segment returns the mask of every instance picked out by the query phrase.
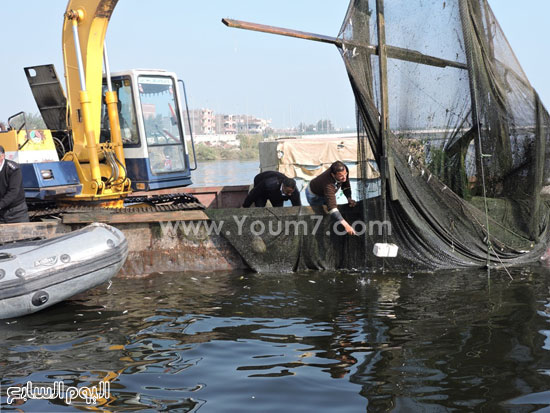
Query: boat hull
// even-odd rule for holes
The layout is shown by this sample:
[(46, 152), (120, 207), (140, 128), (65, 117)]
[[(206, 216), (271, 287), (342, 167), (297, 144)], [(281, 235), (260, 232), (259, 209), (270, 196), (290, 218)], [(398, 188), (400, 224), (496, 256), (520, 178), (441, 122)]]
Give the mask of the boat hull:
[(93, 288), (111, 279), (120, 270), (128, 255), (128, 244), (122, 232), (111, 226), (96, 223), (62, 236), (45, 240), (14, 243), (0, 248), (0, 319), (17, 317), (38, 311)]

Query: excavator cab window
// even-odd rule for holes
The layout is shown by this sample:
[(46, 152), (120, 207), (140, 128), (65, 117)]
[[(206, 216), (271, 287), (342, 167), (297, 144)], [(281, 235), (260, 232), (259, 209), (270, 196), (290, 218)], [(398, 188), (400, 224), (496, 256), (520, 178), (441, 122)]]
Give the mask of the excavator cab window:
[(138, 77), (138, 86), (144, 127), (152, 172), (156, 174), (183, 171), (187, 168), (184, 155), (183, 131), (181, 129), (181, 121), (175, 95), (176, 86), (172, 77), (166, 76), (143, 75)]
[[(113, 91), (117, 92), (119, 119), (121, 131), (121, 136), (124, 146), (128, 146), (139, 145), (140, 141), (137, 129), (136, 117), (132, 98), (131, 77), (125, 76), (120, 78), (113, 78), (112, 83)], [(103, 102), (102, 109), (102, 120), (100, 142), (110, 141), (110, 126), (109, 119), (105, 102)], [(103, 85), (103, 97), (107, 89), (107, 85)]]

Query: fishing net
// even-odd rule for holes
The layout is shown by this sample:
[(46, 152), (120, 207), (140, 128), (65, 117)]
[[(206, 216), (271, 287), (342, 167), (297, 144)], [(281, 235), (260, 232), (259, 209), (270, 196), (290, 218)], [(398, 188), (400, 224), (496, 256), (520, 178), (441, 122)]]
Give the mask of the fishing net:
[[(308, 270), (362, 269), (368, 266), (364, 252), (366, 238), (346, 236), (342, 228), (335, 223), (322, 207), (295, 207), (232, 209), (210, 209), (204, 210), (209, 218), (218, 228), (222, 228), (221, 235), (228, 240), (249, 267), (258, 272), (287, 272)], [(351, 222), (362, 220), (362, 212), (360, 208), (351, 208), (343, 206), (342, 211)]]
[[(276, 271), (309, 268), (315, 269), (356, 268), (367, 270), (387, 269), (408, 271), (511, 265), (538, 261), (544, 253), (548, 240), (549, 209), (546, 196), (550, 193), (550, 118), (516, 58), (486, 0), (352, 0), (335, 43), (345, 63), (356, 101), (358, 138), (359, 208), (341, 208), (347, 222), (362, 221), (368, 230), (359, 237), (332, 234), (328, 217), (323, 219), (321, 230), (315, 234), (299, 235), (288, 233), (274, 237), (247, 235), (243, 237), (229, 236), (230, 240), (253, 269)], [(373, 154), (381, 176), (382, 197), (367, 197), (371, 158)], [(396, 258), (378, 258), (373, 253), (373, 244), (378, 243), (395, 243), (400, 249)], [(302, 209), (275, 218), (281, 220), (304, 219)], [(260, 220), (267, 226), (277, 211), (265, 210)]]
[[(542, 194), (549, 181), (550, 164), (549, 116), (525, 75), (486, 0), (461, 0), (385, 1), (383, 7), (387, 59), (387, 71), (381, 71), (378, 44), (377, 6), (375, 0), (352, 0), (338, 37), (341, 41), (340, 51), (346, 66), (357, 104), (360, 169), (366, 177), (366, 147), (371, 145), (377, 162), (386, 173), (386, 197), (363, 203), (364, 217), (370, 219), (386, 219), (391, 225), (391, 234), (371, 235), (370, 242), (393, 242), (399, 246), (399, 256), (383, 262), (371, 255), (368, 266), (410, 269), (433, 269), (529, 262), (541, 258), (548, 236), (548, 206)], [(389, 130), (384, 153), (380, 116), (382, 110), (381, 83), (387, 82)]]

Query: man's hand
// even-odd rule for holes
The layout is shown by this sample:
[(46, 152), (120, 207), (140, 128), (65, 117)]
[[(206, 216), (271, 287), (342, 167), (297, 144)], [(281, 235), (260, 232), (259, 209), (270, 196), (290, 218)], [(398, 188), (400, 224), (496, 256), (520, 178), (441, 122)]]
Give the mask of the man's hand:
[(356, 206), (356, 201), (351, 198), (348, 198), (348, 205), (353, 208), (354, 207)]
[(354, 230), (347, 222), (348, 221), (342, 220), (341, 223), (343, 226), (345, 230), (348, 235), (356, 235), (355, 231)]

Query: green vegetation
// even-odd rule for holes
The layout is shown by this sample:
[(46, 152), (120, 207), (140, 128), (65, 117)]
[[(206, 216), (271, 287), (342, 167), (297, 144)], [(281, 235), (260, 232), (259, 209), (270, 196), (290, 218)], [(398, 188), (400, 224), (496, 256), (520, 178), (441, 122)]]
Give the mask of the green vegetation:
[(297, 126), (297, 130), (301, 133), (328, 133), (336, 131), (333, 124), (331, 120), (327, 119), (321, 119), (315, 124), (307, 124), (302, 122)]
[(453, 190), (458, 195), (467, 200), (471, 199), (471, 191), (468, 182), (468, 178), (466, 173), (465, 160), (465, 154), (457, 153), (453, 155), (449, 155), (443, 149), (431, 148), (431, 159), (427, 164), (428, 169)]
[(237, 135), (237, 139), (240, 143), (239, 147), (232, 147), (212, 146), (204, 144), (197, 144), (195, 147), (197, 156), (197, 160), (201, 161), (216, 160), (254, 160), (259, 158), (259, 152), (258, 150), (259, 142), (263, 140), (263, 135)]
[(240, 142), (240, 150), (238, 159), (244, 160), (259, 159), (259, 142), (263, 140), (263, 135), (237, 135), (237, 138)]

